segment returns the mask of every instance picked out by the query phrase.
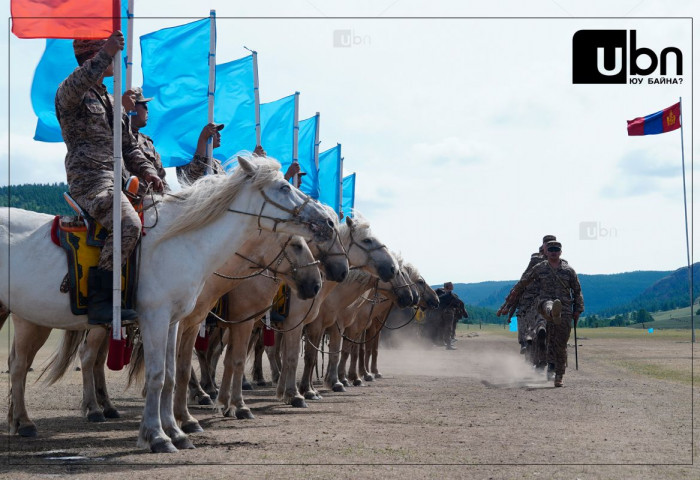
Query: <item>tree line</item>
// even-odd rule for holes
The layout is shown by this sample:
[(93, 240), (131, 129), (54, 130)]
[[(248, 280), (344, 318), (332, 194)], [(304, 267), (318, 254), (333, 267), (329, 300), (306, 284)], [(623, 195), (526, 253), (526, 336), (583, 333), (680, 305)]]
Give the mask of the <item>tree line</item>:
[(9, 206), (42, 213), (61, 215), (70, 215), (74, 213), (63, 198), (63, 193), (68, 191), (68, 185), (60, 181), (60, 183), (44, 184), (31, 184), (15, 185), (0, 187), (0, 207), (7, 207)]

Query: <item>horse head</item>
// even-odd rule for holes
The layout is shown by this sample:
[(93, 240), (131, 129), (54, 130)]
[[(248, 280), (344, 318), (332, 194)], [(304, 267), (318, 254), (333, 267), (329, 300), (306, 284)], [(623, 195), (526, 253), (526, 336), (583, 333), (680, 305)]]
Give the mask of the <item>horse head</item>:
[(276, 274), (280, 274), (286, 283), (295, 289), (299, 298), (303, 300), (313, 298), (320, 291), (322, 284), (322, 280), (321, 273), (318, 267), (319, 261), (315, 260), (314, 256), (304, 238), (297, 235), (289, 237), (285, 243), (275, 263), (278, 270), (273, 270)]
[(423, 308), (436, 309), (439, 305), (439, 299), (435, 291), (428, 285), (415, 266), (410, 263), (405, 263), (404, 266), (412, 283), (416, 286), (419, 297), (418, 306)]
[(341, 240), (338, 224), (338, 218), (334, 210), (328, 206), (324, 206), (334, 221), (334, 227), (336, 232), (330, 240), (323, 242), (312, 242), (309, 246), (313, 254), (321, 263), (324, 272), (327, 279), (334, 282), (341, 282), (347, 277), (349, 270), (349, 264), (347, 254)]
[(399, 308), (405, 308), (411, 306), (418, 300), (414, 297), (410, 279), (406, 271), (400, 267), (397, 273), (392, 279), (387, 282), (380, 280), (377, 286), (377, 291), (387, 296)]
[(346, 223), (341, 226), (340, 235), (347, 252), (348, 260), (353, 267), (362, 269), (386, 282), (390, 281), (397, 273), (399, 269), (398, 264), (385, 245), (376, 237), (372, 234), (368, 221), (355, 213), (356, 218), (346, 217)]

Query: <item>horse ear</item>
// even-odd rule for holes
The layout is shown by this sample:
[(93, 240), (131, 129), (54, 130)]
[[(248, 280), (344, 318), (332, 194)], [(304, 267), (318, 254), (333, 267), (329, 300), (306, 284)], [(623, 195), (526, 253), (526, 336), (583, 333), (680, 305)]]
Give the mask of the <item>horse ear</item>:
[(251, 176), (255, 175), (256, 168), (253, 163), (243, 157), (239, 156), (238, 155), (237, 159), (239, 166), (242, 168), (246, 175)]
[(345, 216), (345, 220), (348, 226), (348, 228), (349, 226), (352, 230), (354, 221), (353, 223), (352, 217), (348, 217), (350, 216), (346, 217)]

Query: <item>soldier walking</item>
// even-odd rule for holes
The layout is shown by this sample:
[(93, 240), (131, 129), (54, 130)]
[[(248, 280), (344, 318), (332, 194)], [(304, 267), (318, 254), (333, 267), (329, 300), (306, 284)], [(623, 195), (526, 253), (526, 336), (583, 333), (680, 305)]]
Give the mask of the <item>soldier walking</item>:
[(561, 243), (557, 241), (549, 241), (546, 245), (547, 260), (539, 263), (523, 276), (513, 288), (497, 313), (499, 315), (509, 312), (519, 301), (527, 287), (532, 284), (536, 286), (538, 294), (536, 302), (537, 310), (548, 322), (547, 335), (547, 349), (548, 375), (554, 372), (554, 387), (562, 387), (567, 361), (567, 344), (571, 331), (572, 319), (575, 325), (584, 309), (584, 302), (579, 281), (576, 272), (565, 262), (560, 259), (562, 248)]

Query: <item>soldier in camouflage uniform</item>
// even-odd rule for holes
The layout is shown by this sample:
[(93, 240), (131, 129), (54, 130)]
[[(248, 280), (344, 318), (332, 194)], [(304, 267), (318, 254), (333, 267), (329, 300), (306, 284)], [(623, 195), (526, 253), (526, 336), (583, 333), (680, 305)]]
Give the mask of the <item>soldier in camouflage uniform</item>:
[[(163, 192), (169, 192), (170, 188), (165, 179), (166, 172), (163, 167), (160, 155), (156, 150), (152, 138), (139, 131), (146, 125), (148, 120), (148, 103), (153, 98), (145, 98), (141, 87), (136, 87), (124, 93), (123, 102), (125, 109), (130, 110), (127, 106), (129, 103), (133, 103), (133, 111), (135, 114), (130, 117), (131, 130), (140, 149), (156, 171), (163, 184)], [(147, 182), (139, 182), (138, 196), (144, 196), (147, 192)]]
[[(111, 233), (113, 196), (115, 189), (113, 174), (113, 99), (102, 83), (104, 77), (113, 76), (112, 58), (124, 45), (124, 36), (117, 30), (106, 40), (74, 40), (74, 51), (79, 65), (60, 85), (55, 96), (55, 109), (67, 148), (65, 163), (69, 191), (74, 200), (92, 217), (110, 231), (100, 256), (98, 268), (91, 268), (88, 274), (88, 318), (90, 324), (101, 324), (110, 323), (112, 318), (112, 267), (113, 238)], [(123, 158), (128, 169), (153, 184), (157, 191), (162, 190), (162, 183), (156, 172), (141, 152), (127, 125), (126, 115), (122, 115), (122, 140)], [(139, 218), (126, 196), (122, 192), (120, 184), (122, 219), (122, 244), (121, 260), (123, 264), (134, 249), (140, 237), (141, 225)], [(137, 316), (133, 310), (122, 309), (122, 320), (134, 320)]]
[[(519, 353), (523, 354), (527, 353), (532, 342), (535, 324), (537, 319), (537, 312), (534, 303), (537, 293), (534, 285), (530, 285), (525, 291), (517, 306), (518, 340), (521, 348)], [(548, 241), (556, 240), (555, 235), (545, 235), (543, 238), (543, 243), (538, 252), (532, 254), (528, 265), (523, 274), (527, 274), (536, 264), (545, 260), (544, 247)]]
[[(189, 185), (206, 174), (208, 166), (208, 158), (206, 152), (209, 138), (213, 138), (213, 148), (219, 148), (221, 141), (221, 136), (220, 131), (224, 128), (224, 124), (209, 123), (203, 127), (198, 140), (194, 156), (190, 163), (176, 168), (177, 178), (181, 185), (185, 186)], [(211, 162), (211, 170), (213, 174), (226, 174), (225, 170), (221, 162), (217, 159), (212, 157)]]
[(539, 263), (523, 276), (510, 292), (503, 305), (496, 314), (498, 315), (509, 312), (513, 305), (517, 304), (527, 287), (534, 283), (538, 290), (537, 311), (548, 321), (547, 336), (547, 359), (555, 374), (554, 383), (555, 387), (563, 387), (563, 376), (565, 372), (567, 359), (567, 343), (570, 335), (572, 319), (575, 325), (584, 309), (584, 303), (579, 281), (575, 271), (565, 262), (560, 259), (561, 253), (561, 242), (551, 241), (546, 244), (547, 260)]

